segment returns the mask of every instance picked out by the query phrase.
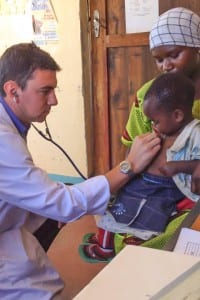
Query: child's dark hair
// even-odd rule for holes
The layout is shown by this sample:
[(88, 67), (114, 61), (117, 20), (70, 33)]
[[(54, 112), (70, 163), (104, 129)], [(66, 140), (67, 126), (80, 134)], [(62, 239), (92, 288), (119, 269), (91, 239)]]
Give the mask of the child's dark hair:
[(158, 108), (166, 109), (166, 111), (172, 111), (178, 108), (184, 111), (192, 110), (194, 100), (195, 92), (195, 88), (193, 82), (187, 77), (181, 73), (177, 72), (178, 73), (165, 73), (159, 76), (155, 79), (150, 87), (146, 93), (144, 100), (145, 101), (153, 97), (157, 102)]

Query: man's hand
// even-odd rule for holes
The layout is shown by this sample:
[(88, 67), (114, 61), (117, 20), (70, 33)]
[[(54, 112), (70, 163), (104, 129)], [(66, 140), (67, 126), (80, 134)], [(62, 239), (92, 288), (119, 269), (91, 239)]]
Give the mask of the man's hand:
[[(149, 164), (161, 148), (161, 141), (159, 137), (154, 133), (147, 133), (140, 136), (136, 137), (131, 147), (126, 159), (127, 160), (129, 161), (132, 167), (133, 173), (137, 174), (143, 171)], [(118, 190), (125, 184), (127, 183), (130, 178), (129, 176), (123, 174), (119, 171), (120, 169), (118, 164), (116, 167), (106, 173), (105, 175), (109, 183), (111, 193), (115, 193)]]
[(159, 151), (161, 147), (161, 141), (160, 137), (158, 137), (156, 133), (147, 133), (136, 137), (132, 145), (128, 155), (127, 160), (132, 164), (134, 173), (139, 173), (143, 171), (150, 163), (155, 156)]

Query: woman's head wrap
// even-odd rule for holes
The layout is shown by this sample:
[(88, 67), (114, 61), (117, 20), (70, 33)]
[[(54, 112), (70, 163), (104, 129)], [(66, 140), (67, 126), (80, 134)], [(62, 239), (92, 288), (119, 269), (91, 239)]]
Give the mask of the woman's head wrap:
[(174, 45), (200, 48), (200, 17), (196, 14), (190, 10), (182, 7), (178, 7), (169, 10), (159, 16), (158, 20), (154, 24), (150, 33), (149, 39), (150, 45), (150, 49), (160, 46), (165, 45)]

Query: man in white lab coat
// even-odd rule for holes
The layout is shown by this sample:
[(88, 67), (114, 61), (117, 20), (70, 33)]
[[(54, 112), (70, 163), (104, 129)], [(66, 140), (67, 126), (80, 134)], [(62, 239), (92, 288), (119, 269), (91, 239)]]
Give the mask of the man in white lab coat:
[(33, 234), (48, 218), (66, 223), (77, 219), (86, 214), (104, 214), (111, 193), (128, 181), (133, 172), (138, 173), (148, 164), (160, 148), (160, 139), (154, 134), (147, 134), (137, 139), (134, 144), (123, 167), (118, 165), (104, 176), (97, 176), (77, 185), (67, 186), (61, 183), (51, 181), (46, 172), (35, 166), (27, 146), (26, 139), (28, 131), (32, 122), (43, 122), (53, 106), (58, 104), (54, 89), (57, 85), (56, 72), (61, 69), (50, 55), (32, 43), (22, 43), (9, 47), (1, 57), (0, 64), (0, 190), (0, 299), (9, 300), (62, 299), (61, 293), (65, 284), (51, 264), (45, 252), (36, 238)]

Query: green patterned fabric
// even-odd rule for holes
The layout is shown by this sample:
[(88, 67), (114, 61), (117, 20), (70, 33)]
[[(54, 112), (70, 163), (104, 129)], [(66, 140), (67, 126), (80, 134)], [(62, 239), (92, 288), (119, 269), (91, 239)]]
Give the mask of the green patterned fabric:
[(122, 143), (126, 146), (131, 146), (132, 142), (136, 136), (140, 135), (147, 132), (151, 132), (152, 131), (151, 127), (151, 123), (149, 119), (147, 118), (143, 112), (143, 105), (144, 97), (147, 91), (151, 85), (154, 79), (152, 79), (152, 80), (146, 83), (137, 91), (136, 98), (130, 112), (128, 121), (126, 127), (125, 131), (121, 139)]
[[(140, 246), (148, 247), (158, 249), (162, 249), (165, 245), (168, 240), (169, 240), (176, 230), (180, 225), (188, 214), (189, 211), (186, 211), (185, 213), (180, 216), (179, 216), (171, 221), (166, 228), (165, 232), (156, 237), (144, 242), (145, 243), (140, 244)], [(124, 235), (116, 233), (115, 236), (114, 240), (115, 252), (117, 255), (126, 245), (125, 241), (124, 243), (125, 238)], [(131, 235), (127, 235), (126, 238), (129, 237), (131, 237)]]

